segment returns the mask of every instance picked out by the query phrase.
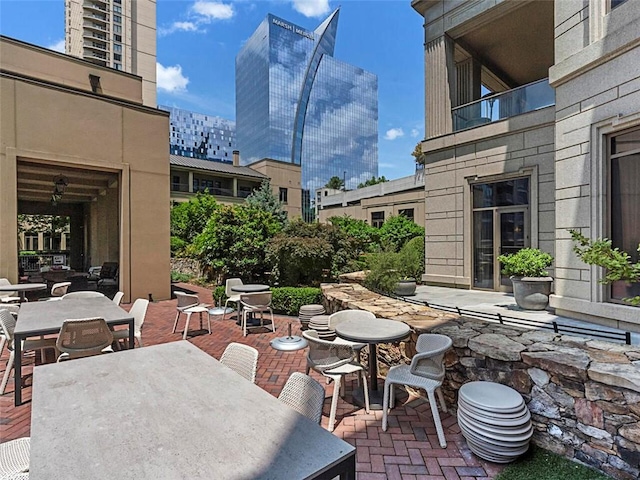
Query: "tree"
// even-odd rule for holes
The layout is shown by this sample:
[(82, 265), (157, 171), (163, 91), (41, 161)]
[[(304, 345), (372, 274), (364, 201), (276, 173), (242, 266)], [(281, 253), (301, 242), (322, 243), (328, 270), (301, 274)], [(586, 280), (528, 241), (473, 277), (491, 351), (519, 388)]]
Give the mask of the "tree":
[(242, 204), (233, 206), (222, 206), (214, 212), (203, 231), (194, 240), (194, 249), (211, 276), (217, 277), (218, 281), (225, 276), (237, 276), (250, 281), (263, 277), (264, 273), (267, 269), (265, 261), (267, 242), (281, 230), (282, 225), (271, 213), (249, 204)]
[(426, 162), (427, 156), (422, 150), (422, 143), (418, 142), (415, 147), (411, 155), (414, 156), (414, 157), (416, 164), (424, 166)]
[(357, 188), (359, 189), (362, 188), (375, 185), (381, 183), (387, 182), (388, 180), (383, 176), (376, 178), (374, 175), (371, 179), (367, 180), (364, 183), (360, 183)]
[(347, 215), (330, 217), (327, 221), (337, 227), (350, 237), (354, 239), (356, 248), (361, 252), (372, 252), (377, 250), (379, 246), (379, 229), (372, 227), (362, 220), (355, 219)]
[(283, 203), (277, 198), (272, 189), (269, 180), (264, 180), (259, 188), (246, 198), (246, 203), (250, 206), (270, 213), (284, 226), (287, 220), (287, 214), (283, 209)]
[[(576, 230), (569, 230), (573, 240), (575, 242), (573, 250), (582, 261), (589, 265), (596, 265), (602, 267), (606, 270), (605, 276), (599, 283), (608, 284), (618, 281), (622, 281), (630, 283), (636, 283), (640, 282), (640, 262), (634, 263), (631, 256), (626, 252), (620, 250), (612, 246), (612, 241), (606, 238), (594, 240), (589, 239)], [(640, 295), (635, 297), (625, 298), (623, 300), (635, 306), (640, 306)], [(640, 254), (640, 244), (637, 250)]]
[(195, 197), (191, 198), (188, 202), (180, 203), (172, 208), (170, 214), (170, 228), (172, 237), (176, 237), (180, 240), (172, 240), (176, 245), (181, 244), (188, 245), (192, 243), (196, 236), (202, 232), (211, 216), (221, 207), (212, 195), (204, 193), (197, 193)]
[(397, 252), (412, 238), (420, 236), (424, 237), (425, 233), (424, 228), (418, 225), (403, 215), (389, 217), (379, 229), (380, 239), (381, 245), (386, 249)]
[(325, 186), (325, 188), (330, 188), (335, 190), (339, 190), (343, 189), (344, 185), (344, 180), (337, 176), (332, 176)]

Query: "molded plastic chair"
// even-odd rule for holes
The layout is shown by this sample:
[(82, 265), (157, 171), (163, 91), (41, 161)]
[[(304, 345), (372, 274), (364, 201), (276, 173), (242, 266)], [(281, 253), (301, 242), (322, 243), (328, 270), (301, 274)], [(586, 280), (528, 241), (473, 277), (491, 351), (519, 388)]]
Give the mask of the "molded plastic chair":
[(121, 302), (124, 295), (125, 294), (121, 291), (117, 291), (112, 300), (116, 305), (120, 305)]
[[(0, 478), (5, 479), (28, 478), (30, 455), (30, 437), (23, 437), (8, 442), (0, 443)], [(21, 475), (27, 475), (22, 478)]]
[(365, 410), (369, 414), (369, 394), (364, 369), (364, 367), (356, 361), (357, 355), (355, 351), (350, 345), (340, 344), (318, 338), (318, 333), (313, 330), (302, 331), (304, 338), (308, 341), (309, 349), (307, 356), (307, 362), (306, 373), (308, 374), (311, 368), (316, 371), (335, 382), (328, 428), (329, 431), (333, 431), (334, 427), (337, 407), (337, 401), (340, 393), (342, 380), (345, 375), (356, 373), (361, 375), (364, 392), (365, 402)]
[[(10, 354), (5, 369), (2, 381), (0, 385), (0, 395), (4, 394), (6, 386), (8, 382), (9, 376), (14, 367), (15, 358), (14, 341), (14, 332), (17, 320), (7, 309), (0, 309), (0, 328), (2, 329), (3, 335), (6, 339), (6, 343), (10, 351)], [(56, 340), (52, 338), (47, 339), (28, 339), (23, 341), (22, 346), (22, 351), (35, 350), (42, 350), (46, 348), (51, 348), (56, 349)]]
[(58, 362), (65, 360), (97, 355), (104, 353), (112, 353), (113, 334), (104, 319), (96, 317), (97, 318), (76, 319), (72, 319), (64, 321), (59, 334), (56, 344), (59, 351), (62, 352), (58, 358)]
[(80, 298), (92, 298), (105, 297), (103, 296), (105, 295), (100, 292), (94, 291), (78, 291), (74, 292), (71, 292), (66, 294), (61, 297), (64, 301), (64, 299)]
[(221, 363), (234, 371), (246, 379), (255, 384), (255, 380), (257, 371), (258, 351), (254, 348), (246, 345), (233, 342), (228, 344), (220, 359)]
[[(129, 311), (130, 315), (134, 317), (134, 336), (137, 341), (139, 346), (143, 346), (141, 335), (141, 331), (145, 318), (149, 302), (147, 299), (137, 298)], [(121, 329), (113, 331), (113, 338), (117, 341), (123, 340), (127, 344), (129, 337), (129, 328), (125, 329)]]
[[(197, 295), (193, 294), (189, 294), (179, 291), (174, 291), (177, 299), (177, 312), (172, 332), (175, 334), (180, 314), (183, 313), (187, 315), (183, 335), (183, 339), (187, 339), (188, 328), (191, 316), (194, 313), (199, 313), (201, 330), (202, 328), (202, 313), (208, 313), (209, 305), (200, 303)], [(208, 315), (208, 329), (210, 335), (211, 333), (211, 328), (210, 315)]]
[(324, 387), (318, 382), (310, 376), (297, 372), (293, 372), (284, 386), (279, 396), (279, 400), (316, 423), (320, 423), (322, 416), (322, 411), (325, 395)]
[(416, 353), (413, 358), (410, 365), (404, 365), (392, 366), (387, 375), (384, 387), (382, 428), (385, 432), (387, 428), (387, 418), (389, 406), (394, 407), (394, 384), (408, 385), (412, 387), (424, 389), (427, 393), (436, 429), (441, 447), (446, 449), (446, 442), (434, 394), (437, 390), (443, 412), (447, 412), (445, 402), (440, 387), (445, 376), (444, 355), (452, 347), (452, 341), (448, 336), (437, 334), (421, 334), (416, 343)]
[[(2, 291), (0, 294), (0, 303), (5, 303), (20, 302), (20, 297), (16, 296), (17, 292), (6, 291)], [(0, 286), (4, 286), (13, 285), (6, 278), (0, 278)]]
[(272, 332), (275, 332), (275, 324), (272, 307), (271, 309), (272, 292), (267, 292), (252, 293), (240, 294), (240, 303), (242, 307), (242, 322), (243, 336), (247, 336), (247, 328), (254, 328), (247, 326), (247, 319), (249, 314), (260, 314), (260, 327), (264, 326), (264, 313), (269, 311), (271, 318), (271, 326)]
[(243, 285), (243, 281), (239, 278), (230, 278), (226, 280), (225, 287), (225, 295), (228, 296), (224, 306), (225, 312), (222, 319), (224, 320), (226, 316), (226, 311), (229, 302), (236, 303), (239, 316), (240, 304), (240, 294), (231, 290), (232, 287), (240, 285)]
[(71, 284), (71, 282), (60, 282), (53, 284), (53, 285), (51, 289), (51, 296), (54, 297), (61, 297), (68, 293), (67, 292), (68, 289)]

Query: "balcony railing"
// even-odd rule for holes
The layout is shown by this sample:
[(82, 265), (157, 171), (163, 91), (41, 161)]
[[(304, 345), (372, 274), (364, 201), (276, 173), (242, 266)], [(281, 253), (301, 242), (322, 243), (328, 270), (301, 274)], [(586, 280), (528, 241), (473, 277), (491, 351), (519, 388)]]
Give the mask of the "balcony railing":
[(504, 92), (485, 97), (479, 100), (452, 109), (453, 117), (453, 131), (458, 131), (497, 121), (550, 106), (555, 105), (555, 92), (548, 82), (548, 77), (541, 80)]

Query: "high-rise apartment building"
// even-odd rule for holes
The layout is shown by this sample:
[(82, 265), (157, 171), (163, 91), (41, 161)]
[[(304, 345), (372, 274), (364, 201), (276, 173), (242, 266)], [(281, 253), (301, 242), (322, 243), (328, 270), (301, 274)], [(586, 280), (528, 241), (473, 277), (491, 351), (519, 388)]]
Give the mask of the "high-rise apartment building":
[(174, 155), (205, 160), (219, 161), (232, 164), (232, 152), (237, 149), (236, 142), (235, 122), (216, 116), (212, 116), (174, 107), (159, 106), (159, 108), (170, 112), (170, 153)]
[(330, 178), (336, 176), (345, 180), (346, 188), (352, 188), (378, 174), (378, 88), (376, 75), (333, 58), (339, 11), (337, 9), (313, 32), (269, 14), (256, 30), (236, 57), (236, 120), (237, 138), (242, 164), (251, 164), (265, 158), (301, 165), (303, 214), (306, 221), (313, 218), (312, 201), (315, 190), (325, 185)]
[(65, 53), (105, 66), (137, 75), (143, 78), (143, 104), (156, 107), (156, 0), (65, 0)]

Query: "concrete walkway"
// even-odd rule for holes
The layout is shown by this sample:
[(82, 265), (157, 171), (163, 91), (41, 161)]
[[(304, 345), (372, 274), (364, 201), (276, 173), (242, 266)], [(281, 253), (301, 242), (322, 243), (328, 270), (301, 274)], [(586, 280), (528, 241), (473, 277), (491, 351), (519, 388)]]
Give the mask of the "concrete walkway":
[[(419, 285), (416, 290), (416, 295), (408, 298), (417, 301), (427, 302), (432, 306), (439, 305), (452, 308), (459, 308), (476, 312), (495, 314), (543, 323), (551, 325), (555, 321), (559, 325), (563, 325), (595, 329), (599, 332), (624, 332), (623, 330), (605, 327), (596, 324), (557, 315), (550, 309), (543, 311), (528, 311), (520, 309), (516, 304), (513, 295), (509, 293), (459, 289), (443, 287)], [(640, 333), (631, 331), (631, 344), (640, 346)], [(574, 335), (589, 336), (586, 332), (573, 332)], [(621, 341), (619, 340), (609, 339), (609, 341)]]

